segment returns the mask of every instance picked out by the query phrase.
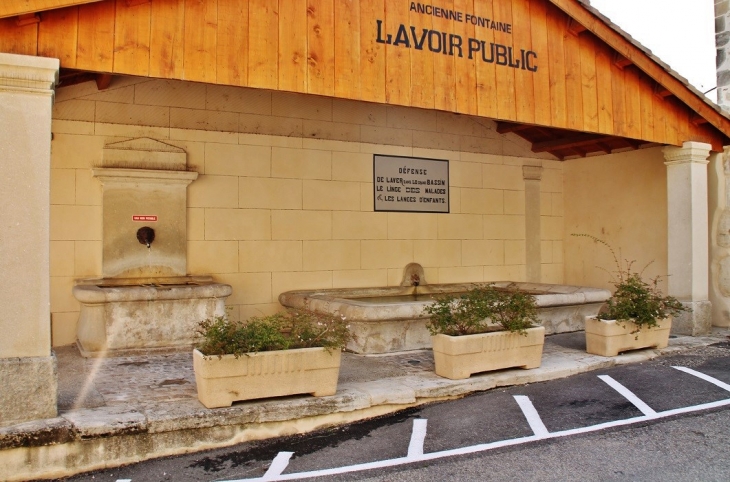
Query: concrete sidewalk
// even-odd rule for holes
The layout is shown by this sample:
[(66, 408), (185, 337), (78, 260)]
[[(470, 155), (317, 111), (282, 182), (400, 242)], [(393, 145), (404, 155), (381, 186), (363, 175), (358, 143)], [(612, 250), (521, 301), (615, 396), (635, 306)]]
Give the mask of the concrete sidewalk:
[(252, 440), (295, 434), (390, 413), (415, 405), (453, 398), (492, 388), (550, 380), (621, 364), (642, 362), (661, 355), (729, 340), (730, 329), (716, 329), (708, 337), (678, 337), (670, 339), (670, 346), (661, 350), (645, 349), (609, 358), (585, 354), (584, 332), (547, 336), (541, 366), (531, 370), (511, 369), (475, 375), (465, 380), (449, 380), (433, 374), (433, 356), (430, 350), (375, 356), (344, 354), (336, 395), (328, 397), (297, 396), (237, 403), (229, 408), (207, 409), (198, 402), (191, 353), (153, 354), (103, 359), (83, 359), (73, 346), (57, 348), (59, 391), (59, 414), (57, 418), (26, 423), (0, 429), (0, 479), (9, 481), (59, 477), (96, 469), (133, 463), (146, 459), (219, 447)]

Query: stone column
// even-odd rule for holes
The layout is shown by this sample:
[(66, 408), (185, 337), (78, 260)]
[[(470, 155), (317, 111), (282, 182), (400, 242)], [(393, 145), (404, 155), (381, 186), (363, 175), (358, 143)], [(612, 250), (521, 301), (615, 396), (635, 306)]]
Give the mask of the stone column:
[(526, 234), (526, 275), (527, 281), (537, 283), (541, 282), (541, 215), (540, 184), (543, 167), (539, 166), (523, 166), (523, 178), (525, 182), (525, 212)]
[(710, 156), (710, 176), (709, 183), (710, 193), (709, 200), (711, 225), (710, 240), (710, 300), (712, 304), (712, 318), (713, 326), (730, 327), (730, 147), (725, 147), (724, 152)]
[(58, 75), (59, 61), (55, 59), (0, 53), (0, 207), (0, 331), (0, 426), (6, 426), (30, 420), (56, 417), (57, 383), (55, 358), (51, 350), (49, 247), (51, 116), (54, 88)]
[(680, 300), (688, 310), (675, 318), (671, 331), (679, 334), (698, 335), (709, 333), (712, 323), (709, 296), (708, 196), (707, 177), (708, 161), (711, 145), (695, 142), (685, 142), (682, 147), (668, 147), (664, 149), (667, 169), (668, 215), (668, 293)]

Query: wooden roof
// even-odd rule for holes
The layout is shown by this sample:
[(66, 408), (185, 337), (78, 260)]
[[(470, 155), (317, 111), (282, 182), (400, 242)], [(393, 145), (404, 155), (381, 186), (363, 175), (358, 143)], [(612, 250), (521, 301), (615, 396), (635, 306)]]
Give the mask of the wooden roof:
[[(730, 119), (685, 81), (602, 15), (580, 0), (442, 0), (437, 3), (400, 0), (310, 0), (299, 2), (284, 0), (5, 0), (0, 7), (0, 51), (60, 58), (64, 83), (98, 74), (101, 88), (115, 73), (296, 92), (454, 112), (496, 119), (501, 132), (514, 132), (533, 143), (533, 149), (563, 158), (650, 144), (680, 145), (685, 141), (708, 142), (719, 152), (730, 140)], [(413, 9), (411, 5), (436, 5), (442, 12)], [(513, 56), (505, 61), (508, 48)]]

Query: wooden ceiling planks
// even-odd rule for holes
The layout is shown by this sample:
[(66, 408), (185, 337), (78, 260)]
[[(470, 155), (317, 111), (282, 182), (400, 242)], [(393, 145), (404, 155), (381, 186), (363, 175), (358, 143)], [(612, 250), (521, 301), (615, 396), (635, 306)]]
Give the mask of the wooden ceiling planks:
[[(407, 0), (308, 0), (302, 3), (279, 0), (108, 0), (39, 13), (39, 23), (24, 23), (15, 17), (0, 19), (0, 51), (58, 57), (63, 68), (273, 89), (456, 112), (506, 121), (677, 145), (688, 139), (710, 142), (717, 151), (729, 140), (718, 128), (730, 133), (730, 122), (631, 43), (574, 0), (444, 0), (437, 6), (462, 17), (446, 18), (413, 9)], [(509, 24), (509, 32), (468, 21), (466, 15)], [(535, 71), (525, 69), (523, 51), (535, 51)], [(691, 121), (690, 108), (709, 123)], [(510, 48), (509, 66), (501, 61)]]

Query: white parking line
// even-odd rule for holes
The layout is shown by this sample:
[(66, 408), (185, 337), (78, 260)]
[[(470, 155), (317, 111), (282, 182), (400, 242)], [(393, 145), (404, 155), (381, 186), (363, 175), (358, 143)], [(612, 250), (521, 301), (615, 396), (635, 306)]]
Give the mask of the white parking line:
[(269, 468), (261, 479), (263, 481), (276, 480), (287, 467), (290, 459), (294, 452), (279, 452), (272, 462)]
[(549, 435), (549, 432), (542, 421), (534, 406), (527, 396), (516, 395), (514, 396), (534, 434), (538, 437), (545, 437)]
[(424, 451), (423, 450), (424, 442), (427, 431), (427, 419), (413, 419), (413, 429), (408, 449), (407, 458), (410, 459), (417, 459), (423, 456)]
[(650, 417), (654, 416), (658, 413), (655, 411), (640, 399), (632, 392), (608, 375), (599, 375), (598, 377), (627, 399), (646, 416)]
[[(602, 379), (636, 405), (635, 400), (644, 405), (648, 412), (641, 416), (556, 432), (548, 432), (547, 429), (533, 428), (536, 435), (441, 451), (423, 454), (415, 458), (409, 458), (411, 449), (409, 445), (409, 456), (399, 458), (306, 472), (285, 474), (272, 478), (238, 479), (226, 482), (262, 482), (288, 480), (295, 480), (371, 470), (404, 465), (416, 462), (435, 460), (455, 456), (477, 453), (505, 447), (519, 445), (531, 442), (588, 433), (660, 419), (688, 413), (723, 407), (730, 406), (730, 399), (660, 412), (656, 412), (646, 405), (631, 392), (610, 377), (601, 376)], [(539, 423), (544, 428), (542, 421), (527, 397), (521, 396), (515, 396), (527, 418), (529, 413), (523, 407), (529, 405), (536, 416)], [(728, 385), (706, 376), (702, 378), (712, 383), (718, 382), (723, 385)], [(421, 419), (415, 419), (411, 444), (417, 431), (416, 422)], [(423, 420), (423, 436), (425, 437), (425, 420)], [(521, 397), (527, 402), (519, 402)], [(627, 394), (636, 399), (631, 400)], [(528, 417), (528, 422), (532, 426)]]
[(672, 367), (676, 369), (689, 374), (693, 375), (717, 386), (727, 391), (730, 391), (730, 385), (714, 378), (710, 376), (697, 371), (693, 370), (689, 368), (677, 366)]

